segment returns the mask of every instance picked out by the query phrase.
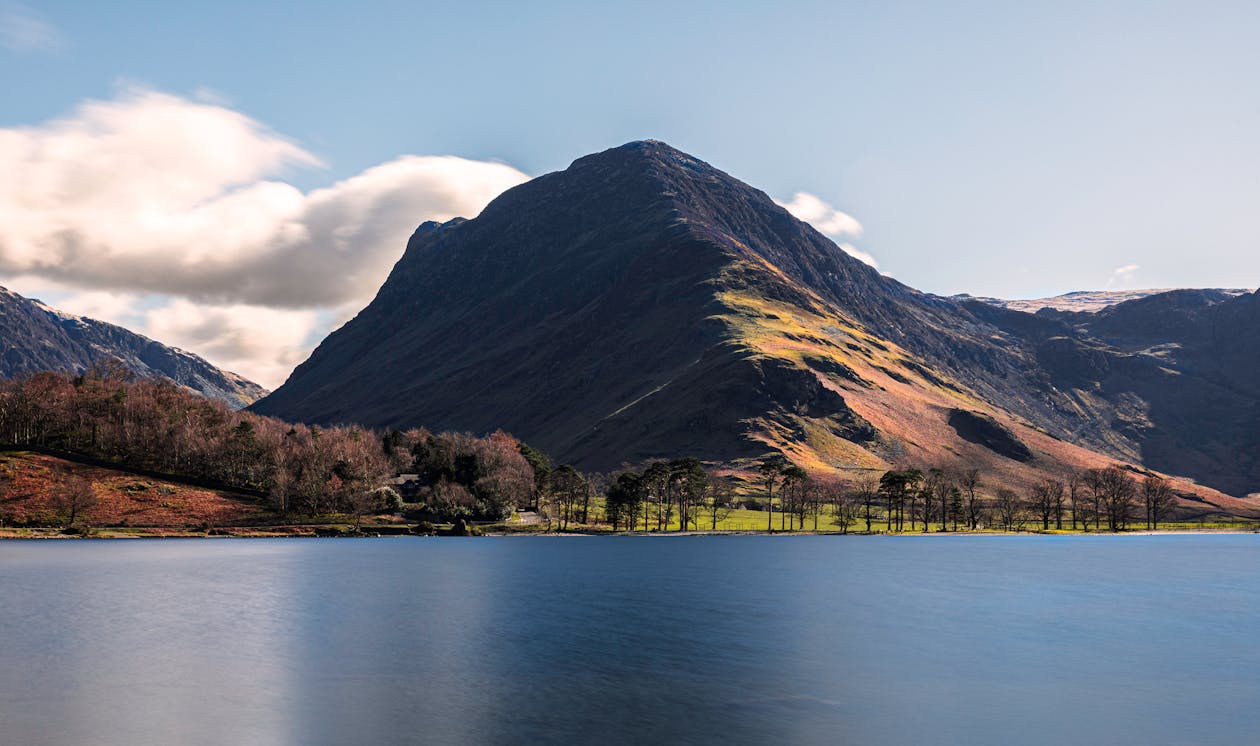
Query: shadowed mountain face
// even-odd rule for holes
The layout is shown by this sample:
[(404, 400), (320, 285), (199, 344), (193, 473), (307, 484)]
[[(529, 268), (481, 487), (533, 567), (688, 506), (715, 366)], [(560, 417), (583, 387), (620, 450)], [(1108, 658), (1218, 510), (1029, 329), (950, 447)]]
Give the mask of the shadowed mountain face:
[[(1118, 458), (1243, 493), (1260, 487), (1241, 466), (1226, 476), (1195, 435), (1164, 431), (1156, 416), (1189, 417), (1188, 407), (1162, 410), (1183, 374), (1168, 368), (1166, 349), (1151, 350), (1145, 312), (1126, 321), (1122, 304), (1099, 314), (1027, 313), (920, 293), (874, 271), (780, 208), (763, 193), (664, 143), (636, 142), (589, 157), (502, 194), (475, 219), (422, 224), (373, 303), (323, 342), (282, 387), (253, 407), (261, 413), (314, 422), (482, 431), (502, 427), (565, 460), (593, 470), (656, 456), (692, 455), (726, 461), (778, 451), (813, 470), (877, 469), (900, 463), (972, 463), (1017, 483)], [(1171, 317), (1208, 313), (1191, 303), (1168, 311)], [(1256, 300), (1209, 298), (1211, 309)], [(1204, 397), (1227, 386), (1203, 379)], [(1229, 322), (1241, 330), (1250, 323), (1241, 311)], [(1190, 319), (1184, 333), (1192, 337), (1199, 320)], [(1246, 354), (1219, 361), (1231, 367)]]
[(0, 377), (14, 377), (41, 371), (60, 371), (78, 373), (101, 361), (116, 360), (138, 376), (155, 376), (165, 378), (210, 398), (223, 400), (237, 408), (246, 406), (266, 394), (266, 390), (236, 374), (218, 369), (203, 359), (181, 350), (166, 346), (120, 327), (95, 320), (61, 312), (0, 287)]

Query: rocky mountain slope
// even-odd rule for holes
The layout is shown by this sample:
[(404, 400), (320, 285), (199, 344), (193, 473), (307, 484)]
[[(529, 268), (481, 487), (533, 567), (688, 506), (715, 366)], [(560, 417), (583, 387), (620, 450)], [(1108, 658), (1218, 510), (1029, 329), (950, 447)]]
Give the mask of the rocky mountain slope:
[(211, 398), (223, 400), (238, 408), (246, 406), (266, 394), (266, 390), (236, 374), (218, 369), (200, 357), (176, 348), (169, 347), (115, 325), (62, 312), (0, 287), (0, 377), (11, 377), (44, 370), (79, 372), (100, 361), (117, 360), (138, 376), (161, 376)]
[[(952, 299), (960, 302), (975, 300), (1009, 309), (1035, 313), (1044, 308), (1061, 311), (1084, 312), (1097, 312), (1130, 300), (1135, 300), (1172, 291), (1172, 289), (1141, 289), (1127, 290), (1075, 291), (1052, 297), (1035, 299), (1005, 299), (964, 294), (952, 296)], [(1240, 289), (1216, 289), (1208, 292), (1220, 294), (1225, 297), (1233, 297), (1251, 293), (1254, 290)]]
[[(1116, 459), (1194, 478), (1240, 495), (1260, 488), (1260, 478), (1241, 466), (1223, 474), (1213, 448), (1188, 431), (1166, 430), (1149, 403), (1159, 397), (1125, 378), (1176, 388), (1164, 351), (1125, 349), (1101, 337), (1102, 326), (921, 293), (867, 267), (754, 188), (662, 142), (635, 142), (578, 160), (564, 171), (546, 175), (504, 193), (474, 219), (422, 224), (372, 304), (326, 340), (281, 388), (255, 405), (257, 411), (297, 420), (481, 431), (503, 427), (558, 457), (591, 469), (684, 453), (723, 461), (779, 451), (813, 470), (877, 470), (899, 463), (977, 465), (1013, 484)], [(1211, 488), (1184, 486), (1202, 499), (1246, 509)], [(1109, 375), (1088, 366), (1097, 357)]]

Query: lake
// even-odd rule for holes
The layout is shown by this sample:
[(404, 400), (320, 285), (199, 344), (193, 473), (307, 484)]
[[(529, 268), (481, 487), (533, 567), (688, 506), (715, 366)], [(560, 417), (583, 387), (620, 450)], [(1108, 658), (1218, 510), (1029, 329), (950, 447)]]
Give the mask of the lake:
[(1224, 535), (1139, 537), (644, 537), (307, 539), (0, 542), (0, 740), (7, 744), (778, 743), (782, 744), (1260, 743), (1260, 536)]

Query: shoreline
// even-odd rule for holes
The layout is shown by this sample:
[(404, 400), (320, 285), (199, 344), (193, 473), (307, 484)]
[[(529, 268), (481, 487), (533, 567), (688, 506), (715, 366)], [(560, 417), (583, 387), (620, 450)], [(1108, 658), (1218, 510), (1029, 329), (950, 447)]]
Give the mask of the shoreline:
[(87, 540), (238, 539), (310, 539), (329, 538), (352, 539), (391, 538), (505, 538), (521, 537), (544, 538), (612, 537), (666, 538), (677, 537), (683, 538), (736, 536), (793, 537), (876, 537), (899, 538), (1000, 537), (1140, 537), (1163, 536), (1238, 535), (1260, 534), (1260, 524), (1255, 529), (1219, 528), (1152, 530), (1145, 529), (1119, 532), (1041, 531), (1008, 532), (990, 531), (903, 532), (899, 533), (819, 531), (773, 532), (743, 530), (719, 531), (624, 532), (590, 531), (551, 532), (527, 531), (487, 531), (478, 535), (463, 537), (451, 534), (419, 534), (398, 531), (382, 532), (366, 527), (360, 531), (321, 530), (311, 527), (221, 527), (210, 533), (200, 531), (160, 528), (112, 528), (97, 529), (87, 534), (69, 534), (54, 528), (0, 528), (0, 541)]

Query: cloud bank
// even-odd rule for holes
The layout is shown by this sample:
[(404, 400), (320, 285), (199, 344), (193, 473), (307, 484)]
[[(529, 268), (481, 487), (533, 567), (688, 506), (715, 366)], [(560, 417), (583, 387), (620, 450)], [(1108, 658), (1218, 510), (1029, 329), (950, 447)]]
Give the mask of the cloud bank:
[[(304, 192), (283, 179), (296, 169), (324, 169), (321, 159), (292, 140), (211, 97), (193, 99), (132, 87), (108, 101), (84, 101), (67, 116), (34, 126), (0, 129), (0, 280), (0, 284), (70, 312), (119, 324), (170, 345), (189, 350), (272, 389), (280, 384), (321, 339), (371, 301), (419, 222), (474, 216), (497, 194), (528, 179), (526, 174), (503, 164), (443, 156), (404, 155), (322, 188)], [(809, 193), (800, 192), (782, 206), (833, 238), (843, 251), (876, 268), (875, 259), (850, 242), (863, 234), (860, 222)]]
[(408, 235), (423, 221), (475, 216), (491, 198), (528, 178), (522, 172), (502, 164), (442, 156), (403, 156), (321, 189), (304, 192), (280, 179), (294, 168), (321, 168), (319, 158), (249, 117), (224, 106), (143, 89), (129, 89), (111, 101), (85, 101), (68, 116), (32, 127), (0, 129), (0, 262), (0, 275), (13, 289), (73, 312), (125, 325), (160, 341), (187, 349), (273, 388), (327, 331), (368, 303), (401, 253)]
[(810, 224), (820, 232), (832, 238), (844, 252), (878, 270), (878, 264), (872, 255), (855, 247), (851, 242), (840, 240), (847, 237), (860, 238), (863, 233), (863, 228), (860, 222), (849, 214), (842, 212), (815, 195), (805, 192), (797, 192), (789, 202), (775, 201), (795, 217)]

